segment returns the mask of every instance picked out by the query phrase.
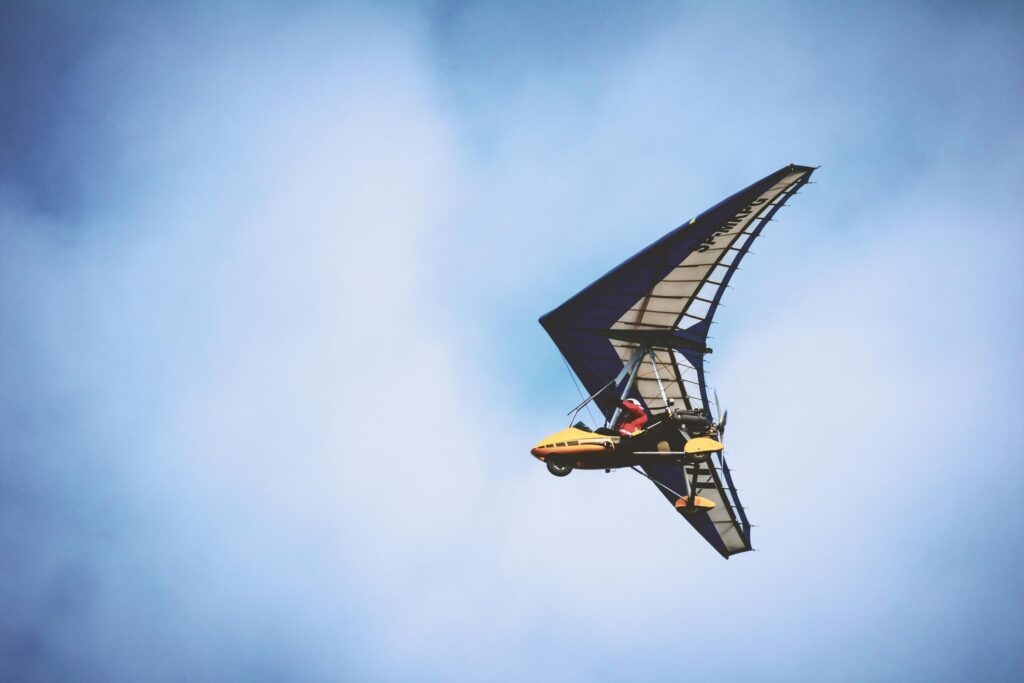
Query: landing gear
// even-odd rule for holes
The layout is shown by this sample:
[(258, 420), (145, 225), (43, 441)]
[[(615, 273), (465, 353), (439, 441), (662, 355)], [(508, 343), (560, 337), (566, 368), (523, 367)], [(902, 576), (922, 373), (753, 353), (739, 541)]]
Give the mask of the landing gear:
[(566, 462), (557, 462), (549, 460), (546, 464), (548, 471), (553, 475), (559, 477), (564, 477), (571, 473), (574, 469), (573, 464)]
[(681, 497), (676, 501), (675, 506), (679, 511), (686, 515), (690, 515), (702, 511), (707, 511), (715, 507), (715, 503), (706, 498), (696, 495), (692, 497), (686, 496)]
[(685, 515), (690, 515), (700, 511), (708, 511), (715, 507), (715, 502), (696, 494), (701, 488), (714, 488), (708, 481), (702, 482), (698, 478), (702, 476), (711, 478), (711, 471), (707, 469), (702, 469), (701, 465), (707, 457), (709, 453), (703, 453), (704, 459), (695, 458), (691, 455), (686, 457), (690, 461), (689, 465), (684, 464), (683, 473), (686, 477), (686, 466), (692, 467), (692, 477), (688, 484), (689, 495), (680, 497), (675, 503), (675, 507)]

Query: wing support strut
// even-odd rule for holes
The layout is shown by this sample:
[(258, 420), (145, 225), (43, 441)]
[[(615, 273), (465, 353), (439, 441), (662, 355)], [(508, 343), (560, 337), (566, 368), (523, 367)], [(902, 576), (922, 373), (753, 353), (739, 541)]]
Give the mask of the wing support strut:
[[(574, 422), (576, 417), (582, 409), (613, 385), (619, 387), (616, 391), (616, 407), (611, 417), (604, 426), (609, 427), (617, 421), (621, 412), (621, 407), (617, 404), (627, 396), (634, 383), (644, 356), (649, 353), (657, 376), (657, 369), (654, 355), (649, 346), (638, 346), (634, 351), (629, 360), (617, 376), (588, 397), (570, 412), (570, 427)], [(662, 395), (664, 400), (665, 394), (664, 389), (662, 387)], [(659, 386), (661, 386), (661, 381), (659, 376)]]
[(671, 405), (667, 396), (658, 370), (656, 357), (653, 349), (648, 349), (648, 353), (653, 369), (665, 410), (668, 411), (671, 409)]
[(641, 345), (634, 350), (629, 360), (615, 379), (616, 385), (622, 382), (621, 386), (616, 392), (616, 403), (611, 415), (604, 426), (611, 429), (617, 422), (621, 414), (622, 409), (619, 404), (628, 395), (634, 384), (642, 361), (650, 347)]

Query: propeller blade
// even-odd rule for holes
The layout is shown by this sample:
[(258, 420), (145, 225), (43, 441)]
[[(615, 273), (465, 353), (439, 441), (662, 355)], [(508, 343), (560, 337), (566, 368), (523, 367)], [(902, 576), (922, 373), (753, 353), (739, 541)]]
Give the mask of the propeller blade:
[(717, 430), (720, 438), (724, 435), (728, 412), (727, 410), (723, 413), (720, 408), (719, 400), (717, 392), (715, 388), (714, 393), (715, 421), (717, 426)]

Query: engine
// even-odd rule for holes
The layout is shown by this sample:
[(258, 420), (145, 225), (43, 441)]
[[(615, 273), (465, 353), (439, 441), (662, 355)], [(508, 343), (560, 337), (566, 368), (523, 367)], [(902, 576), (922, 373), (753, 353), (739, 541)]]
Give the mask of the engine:
[(671, 419), (682, 427), (693, 437), (699, 436), (712, 435), (715, 431), (713, 422), (707, 412), (702, 409), (691, 410), (677, 409), (671, 413)]

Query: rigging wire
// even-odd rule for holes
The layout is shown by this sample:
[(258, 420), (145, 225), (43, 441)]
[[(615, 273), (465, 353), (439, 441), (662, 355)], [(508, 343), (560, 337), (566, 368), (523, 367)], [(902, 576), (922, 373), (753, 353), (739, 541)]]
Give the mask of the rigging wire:
[(647, 473), (635, 466), (631, 466), (628, 468), (646, 478), (659, 487), (675, 495), (679, 498), (685, 497), (682, 495), (661, 482), (647, 474)]
[[(574, 385), (577, 389), (582, 401), (587, 400), (587, 396), (583, 393), (581, 388), (564, 354), (560, 354), (573, 382)], [(592, 412), (591, 413), (590, 403), (586, 403), (588, 404), (585, 406), (592, 423), (597, 425), (597, 421)]]

